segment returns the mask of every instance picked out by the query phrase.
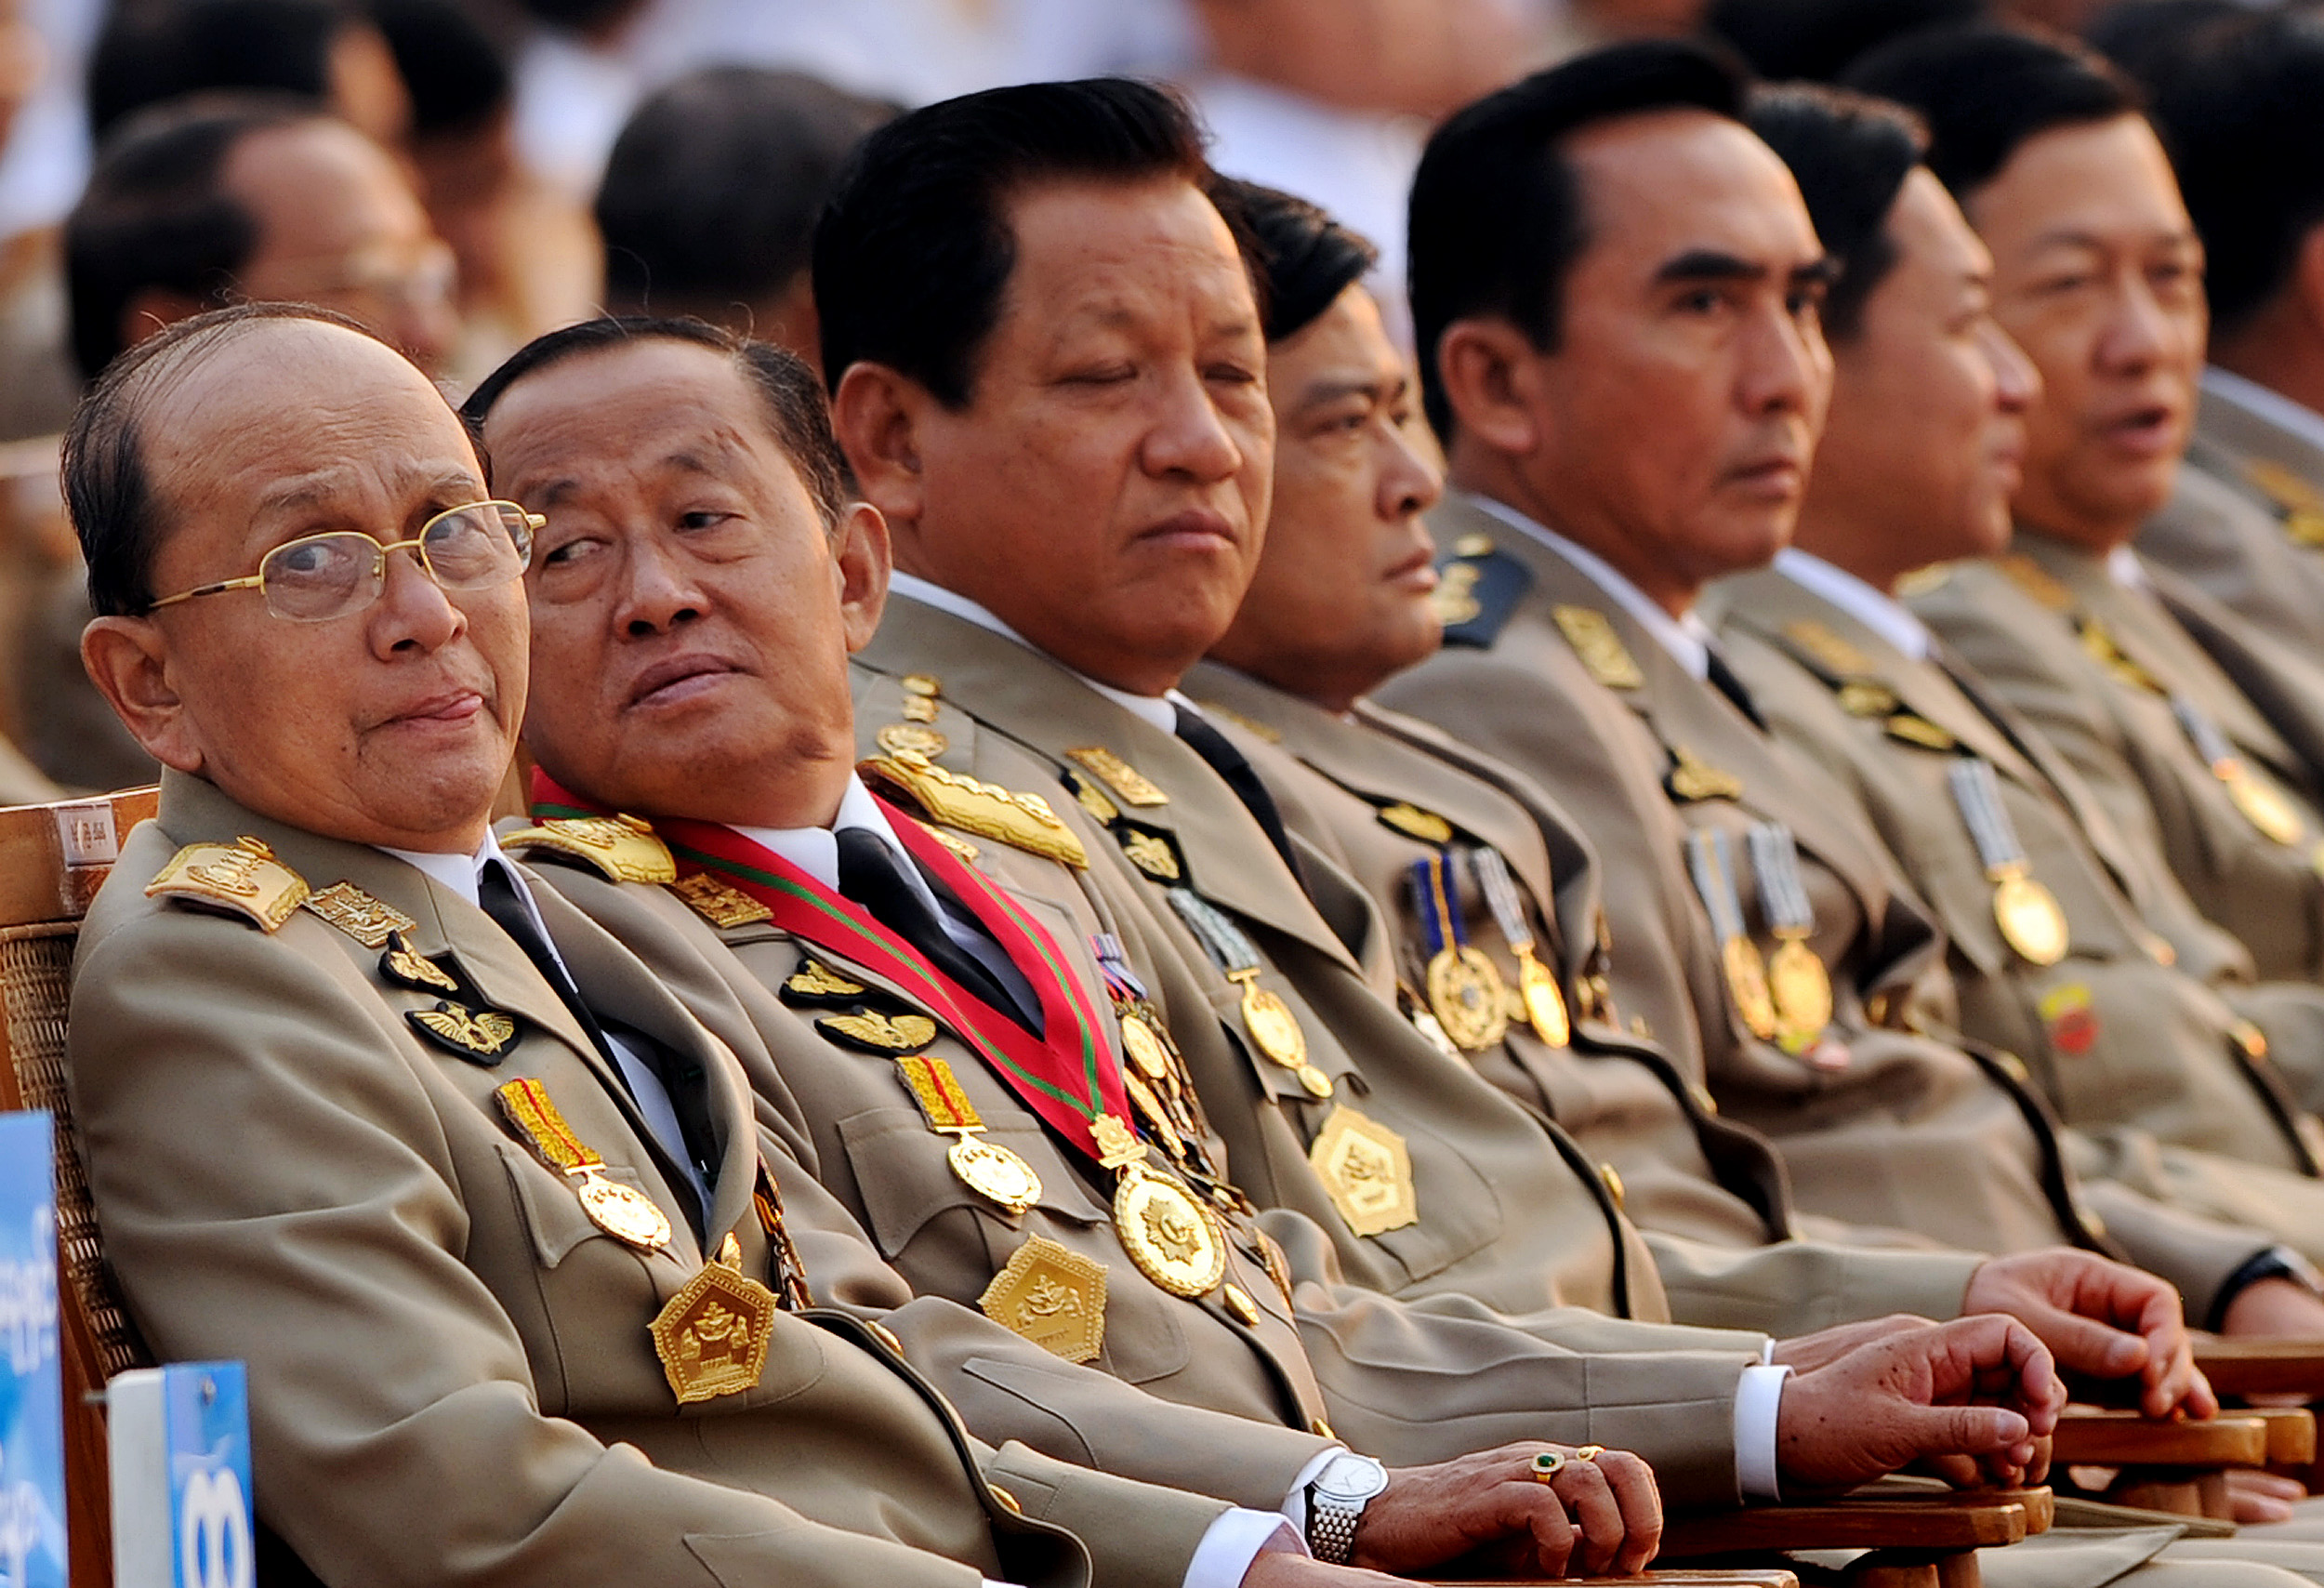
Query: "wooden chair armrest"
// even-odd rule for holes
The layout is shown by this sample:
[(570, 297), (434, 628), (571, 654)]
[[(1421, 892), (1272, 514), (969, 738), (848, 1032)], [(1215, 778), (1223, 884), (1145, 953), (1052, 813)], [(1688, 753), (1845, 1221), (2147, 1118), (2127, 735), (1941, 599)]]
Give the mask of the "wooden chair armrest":
[(2152, 1421), (2136, 1412), (2073, 1407), (2062, 1416), (2053, 1438), (2053, 1462), (2060, 1465), (2216, 1468), (2265, 1465), (2269, 1458), (2269, 1428), (2263, 1419), (2236, 1412), (2207, 1421)]
[(1857, 1494), (1823, 1503), (1774, 1505), (1672, 1520), (1666, 1525), (1660, 1558), (1676, 1562), (1729, 1555), (1784, 1550), (1869, 1548), (1936, 1552), (1967, 1550), (2017, 1542), (2039, 1528), (2029, 1515), (2029, 1504), (2045, 1527), (2049, 1516), (2047, 1489), (2021, 1493)]
[(2233, 1414), (2239, 1418), (2256, 1418), (2266, 1423), (2268, 1443), (2267, 1461), (2270, 1466), (2305, 1466), (2316, 1462), (2317, 1444), (2316, 1415), (2306, 1408), (2253, 1408), (2237, 1409)]
[(2324, 1339), (2281, 1340), (2233, 1340), (2199, 1332), (2193, 1336), (2195, 1362), (2220, 1394), (2230, 1396), (2294, 1393), (2324, 1397)]

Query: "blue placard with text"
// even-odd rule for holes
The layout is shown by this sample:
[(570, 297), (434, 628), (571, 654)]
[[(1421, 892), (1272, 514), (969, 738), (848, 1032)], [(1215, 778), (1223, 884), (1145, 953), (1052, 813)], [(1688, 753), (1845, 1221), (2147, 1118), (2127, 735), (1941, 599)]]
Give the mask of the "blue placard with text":
[(0, 1114), (0, 1588), (64, 1588), (67, 1581), (61, 1373), (58, 1352), (59, 1327), (56, 1230), (51, 1164), (51, 1116), (38, 1111)]

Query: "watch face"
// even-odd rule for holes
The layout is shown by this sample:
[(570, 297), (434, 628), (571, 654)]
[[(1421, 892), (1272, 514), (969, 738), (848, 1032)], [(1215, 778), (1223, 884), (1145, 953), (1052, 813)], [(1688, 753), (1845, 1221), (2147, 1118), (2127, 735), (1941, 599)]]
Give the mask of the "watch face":
[(1314, 1487), (1320, 1494), (1335, 1501), (1351, 1502), (1371, 1499), (1384, 1489), (1388, 1481), (1385, 1468), (1372, 1461), (1352, 1458), (1334, 1460), (1314, 1481)]

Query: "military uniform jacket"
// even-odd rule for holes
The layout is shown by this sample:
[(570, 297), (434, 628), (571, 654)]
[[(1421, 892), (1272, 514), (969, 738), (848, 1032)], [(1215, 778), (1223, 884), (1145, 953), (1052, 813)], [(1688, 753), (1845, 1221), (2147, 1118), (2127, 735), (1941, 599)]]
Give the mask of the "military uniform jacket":
[[(1433, 1309), (1312, 1279), (1283, 1295), (1256, 1249), (1261, 1234), (1248, 1217), (1224, 1216), (1231, 1247), (1227, 1277), (1256, 1316), (1246, 1323), (1223, 1288), (1190, 1301), (1165, 1292), (1124, 1253), (1103, 1187), (971, 1048), (945, 1030), (927, 1052), (944, 1055), (995, 1141), (1023, 1156), (1042, 1180), (1042, 1200), (1019, 1216), (968, 1190), (944, 1163), (944, 1148), (895, 1080), (893, 1061), (837, 1046), (812, 1028), (812, 1014), (770, 997), (805, 959), (796, 939), (761, 923), (720, 931), (743, 978), (742, 993), (782, 1074), (768, 1094), (795, 1096), (812, 1120), (825, 1181), (862, 1218), (917, 1289), (975, 1304), (1012, 1257), (1038, 1236), (1103, 1266), (1103, 1345), (1092, 1365), (1158, 1395), (1262, 1423), (1320, 1423), (1393, 1465), (1441, 1460), (1523, 1437), (1578, 1439), (1631, 1448), (1684, 1474), (1698, 1436), (1674, 1407), (1618, 1404), (1591, 1388), (1605, 1362), (1478, 1320), (1474, 1309)], [(555, 883), (627, 943), (654, 937), (647, 917), (678, 909), (673, 900), (557, 868)], [(1077, 889), (1061, 876), (1044, 897), (1012, 886), (1017, 900), (1050, 920), (1061, 948), (1087, 914), (1069, 901)], [(968, 1371), (1010, 1389), (1037, 1377), (1014, 1363), (976, 1363)], [(1705, 1365), (1691, 1356), (1640, 1356), (1638, 1368), (1698, 1375)], [(1681, 1492), (1672, 1503), (1723, 1502), (1733, 1498), (1723, 1489)], [(816, 947), (815, 960), (852, 976), (868, 969)], [(1069, 949), (1076, 974), (1097, 982), (1096, 966)], [(910, 1001), (904, 987), (878, 981), (899, 1002)], [(1314, 1445), (1285, 1432), (1273, 1444)], [(1241, 1435), (1218, 1436), (1232, 1449)]]
[[(2008, 1251), (2098, 1238), (2088, 1214), (2098, 1211), (2117, 1243), (2189, 1292), (2225, 1277), (2253, 1246), (2223, 1254), (2217, 1227), (2163, 1208), (2123, 1185), (2078, 1184), (2075, 1165), (2102, 1166), (2094, 1146), (2059, 1136), (2043, 1105), (1998, 1061), (1874, 1021), (1868, 998), (1896, 1020), (1934, 975), (1940, 1013), (1951, 1002), (1941, 967), (1942, 941), (1871, 833), (1817, 769), (1796, 761), (1708, 686), (1694, 680), (1591, 581), (1545, 545), (1516, 536), (1481, 509), (1455, 499), (1433, 515), (1441, 541), (1485, 533), (1499, 542), (1477, 587), (1486, 596), (1475, 623), (1450, 629), (1446, 650), (1378, 691), (1380, 697), (1530, 774), (1568, 809), (1605, 862), (1607, 908), (1616, 945), (1677, 919), (1709, 937), (1684, 870), (1686, 825), (1715, 823), (1733, 834), (1755, 820), (1780, 820), (1793, 832), (1816, 920), (1810, 946), (1833, 971), (1836, 1038), (1845, 1046), (1845, 1067), (1821, 1068), (1741, 1032), (1714, 970), (1699, 979), (1709, 1083), (1725, 1116), (1763, 1129), (1783, 1151), (1800, 1208), (1858, 1226), (1892, 1226), (1967, 1250)], [(1592, 678), (1554, 619), (1560, 604), (1598, 612), (1639, 670), (1637, 686), (1619, 691)], [(1662, 785), (1677, 744), (1704, 764), (1739, 778), (1742, 797), (1673, 803)], [(1735, 843), (1743, 902), (1756, 904), (1745, 845)], [(1764, 946), (1764, 920), (1750, 918)]]
[[(2210, 987), (2175, 968), (2175, 952), (2150, 932), (2042, 762), (2053, 755), (2027, 727), (1987, 715), (1934, 660), (1913, 661), (1838, 606), (1781, 574), (1767, 570), (1723, 587), (1728, 655), (1779, 737), (1813, 757), (1849, 789), (1945, 927), (1964, 1032), (2027, 1058), (2063, 1119), (2079, 1126), (2137, 1126), (2165, 1141), (2293, 1171), (2313, 1168), (2296, 1105), (2232, 1037), (2236, 1014)], [(1995, 917), (1995, 883), (1956, 797), (1949, 774), (1967, 757), (1988, 764), (2024, 867), (2057, 902), (2069, 933), (2064, 957), (2045, 968), (2011, 946)]]
[[(1587, 1403), (1654, 1418), (1673, 1436), (1629, 1439), (1631, 1449), (1654, 1447), (1663, 1490), (1680, 1505), (1730, 1502), (1736, 1492), (1727, 1430), (1734, 1386), (1759, 1336), (1672, 1328), (1649, 1253), (1571, 1139), (1553, 1138), (1510, 1099), (1428, 1046), (1367, 979), (1366, 963), (1385, 970), (1384, 936), (1362, 891), (1312, 850), (1303, 869), (1330, 903), (1314, 906), (1231, 790), (1189, 748), (1103, 697), (1061, 666), (1012, 641), (902, 597), (857, 663), (856, 715), (865, 753), (879, 753), (878, 732), (903, 716), (905, 679), (939, 690), (943, 768), (1012, 790), (1047, 791), (1087, 853), (1081, 881), (1126, 928), (1137, 966), (1185, 1057), (1234, 1183), (1257, 1202), (1296, 1279), (1402, 1296), (1405, 1310), (1300, 1307), (1303, 1339), (1328, 1395), (1338, 1356), (1362, 1363), (1403, 1350), (1404, 1319), (1419, 1313), (1468, 1340), (1477, 1366), (1521, 1348), (1509, 1330), (1588, 1356)], [(1334, 1096), (1319, 1104), (1291, 1071), (1261, 1058), (1243, 1034), (1241, 998), (1168, 904), (1063, 789), (1070, 749), (1104, 747), (1154, 784), (1169, 803), (1120, 807), (1182, 858), (1182, 873), (1252, 938), (1262, 955), (1259, 983), (1287, 1003)], [(1339, 1106), (1397, 1132), (1406, 1144), (1419, 1221), (1358, 1236), (1307, 1154)], [(1419, 1422), (1476, 1410), (1457, 1376), (1437, 1382), (1429, 1403), (1381, 1413)], [(1595, 1354), (1697, 1350), (1711, 1356), (1606, 1357)], [(1343, 1402), (1333, 1425), (1362, 1444)], [(1353, 952), (1326, 916), (1357, 939)]]
[(2135, 544), (2141, 554), (2176, 573), (2275, 639), (2306, 655), (2324, 655), (2324, 451), (2207, 379), (2199, 408), (2196, 431), (2171, 502), (2141, 529)]
[[(2263, 977), (2314, 977), (2324, 965), (2324, 883), (2319, 883), (2316, 850), (2324, 834), (2311, 772), (2292, 746), (2152, 593), (2125, 589), (2110, 578), (2103, 558), (2050, 537), (2021, 530), (2009, 562), (1953, 564), (1940, 584), (1916, 591), (1910, 603), (1989, 685), (2064, 755), (2121, 830), (2152, 837), (2199, 908), (2247, 945)], [(2293, 820), (2285, 843), (2261, 830), (2192, 740), (2174, 699), (2202, 714), (2251, 774), (2276, 792)], [(2157, 588), (2177, 583), (2166, 570), (2147, 567)]]
[[(1091, 1580), (1083, 1546), (1032, 1514), (1082, 1525), (1104, 1580), (1174, 1588), (1220, 1503), (972, 1444), (937, 1396), (875, 1331), (839, 1311), (775, 1314), (758, 1387), (680, 1408), (653, 1347), (648, 1322), (703, 1266), (705, 1246), (733, 1237), (746, 1275), (771, 1272), (752, 1193), (759, 1137), (738, 1064), (637, 960), (545, 888), (535, 888), (542, 919), (594, 1012), (661, 1047), (678, 1110), (701, 1118), (718, 1154), (706, 1216), (664, 1161), (587, 1035), (529, 959), (484, 914), (397, 858), (256, 817), (202, 781), (167, 774), (158, 820), (136, 828), (88, 916), (75, 963), (70, 1077), (109, 1258), (135, 1321), (161, 1358), (237, 1357), (247, 1361), (259, 1514), (326, 1582), (554, 1583), (598, 1577), (644, 1584), (916, 1582), (973, 1588), (979, 1575), (1062, 1587)], [(492, 1067), (426, 1040), (405, 1017), (437, 999), (386, 974), (381, 953), (300, 908), (270, 933), (245, 917), (139, 891), (185, 843), (231, 844), (249, 834), (319, 890), (342, 881), (406, 919), (409, 947), (457, 970), (517, 1030)], [(493, 1089), (519, 1077), (538, 1081), (614, 1180), (651, 1198), (674, 1232), (660, 1251), (633, 1250), (590, 1222), (571, 1186), (497, 1117)], [(1019, 1517), (982, 1474), (1023, 1497)]]
[[(1978, 1257), (1789, 1239), (1789, 1191), (1779, 1157), (1760, 1133), (1720, 1118), (1706, 1088), (1691, 1017), (1650, 1041), (1619, 1024), (1631, 962), (1673, 959), (1659, 944), (1599, 946), (1596, 858), (1561, 810), (1538, 791), (1526, 802), (1420, 748), (1429, 726), (1367, 703), (1359, 720), (1343, 719), (1237, 671), (1205, 663), (1184, 686), (1200, 702), (1241, 714), (1241, 745), (1279, 796), (1293, 830), (1304, 830), (1371, 890), (1394, 934), (1400, 985), (1423, 988), (1428, 953), (1409, 869), (1433, 848), (1379, 814), (1405, 804), (1448, 821), (1457, 853), (1488, 843), (1507, 860), (1541, 954), (1555, 956), (1576, 1016), (1570, 1045), (1552, 1048), (1512, 1008), (1505, 1039), (1464, 1056), (1479, 1072), (1561, 1126), (1605, 1166), (1653, 1251), (1676, 1317), (1688, 1323), (1757, 1327), (1783, 1336), (1887, 1312), (1952, 1317)], [(1467, 884), (1460, 900), (1469, 943), (1494, 958), (1508, 987), (1516, 986), (1517, 962), (1478, 888)], [(1664, 1052), (1673, 1039), (1689, 1045), (1684, 1062)], [(1659, 974), (1684, 979), (1675, 964)]]

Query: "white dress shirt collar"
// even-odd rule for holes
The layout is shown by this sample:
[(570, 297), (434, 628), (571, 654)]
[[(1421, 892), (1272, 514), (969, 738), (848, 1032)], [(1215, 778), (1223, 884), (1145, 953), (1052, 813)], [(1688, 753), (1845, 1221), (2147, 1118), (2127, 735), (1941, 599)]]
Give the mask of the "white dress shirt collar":
[(2105, 564), (2108, 578), (2119, 588), (2135, 591), (2144, 591), (2151, 589), (2151, 582), (2137, 554), (2128, 544), (2115, 546), (2106, 554)]
[[(1047, 654), (979, 602), (930, 581), (899, 570), (891, 575), (891, 590), (978, 626), (1038, 654)], [(1175, 734), (1177, 708), (1201, 713), (1191, 700), (1174, 687), (1160, 696), (1140, 695), (1097, 681), (1068, 668), (1082, 683), (1165, 734)]]
[(1778, 573), (1831, 603), (1873, 631), (1914, 662), (1924, 661), (1931, 653), (1932, 632), (1912, 612), (1888, 594), (1855, 575), (1810, 553), (1789, 547), (1778, 553), (1773, 565)]
[(2203, 390), (2249, 411), (2265, 421), (2291, 433), (2309, 445), (2324, 451), (2324, 415), (2274, 390), (2215, 365), (2206, 367), (2201, 378)]
[(389, 849), (381, 851), (407, 863), (472, 905), (480, 904), (479, 878), (486, 866), (497, 862), (507, 866), (516, 892), (540, 925), (529, 887), (520, 871), (509, 865), (494, 834), (488, 829), (479, 849), (470, 855), (435, 852), (415, 852)]
[(1468, 499), (1506, 524), (1564, 556), (1601, 588), (1654, 638), (1679, 665), (1698, 682), (1708, 680), (1712, 636), (1709, 627), (1692, 609), (1676, 619), (1597, 554), (1534, 521), (1517, 509), (1481, 495)]
[[(786, 829), (738, 827), (732, 829), (768, 849), (836, 893), (840, 889), (837, 833), (851, 828), (868, 829), (885, 840), (901, 860), (909, 856), (888, 818), (859, 776), (852, 772), (832, 826)], [(931, 910), (941, 914), (937, 900), (916, 864), (906, 864), (902, 870)]]

